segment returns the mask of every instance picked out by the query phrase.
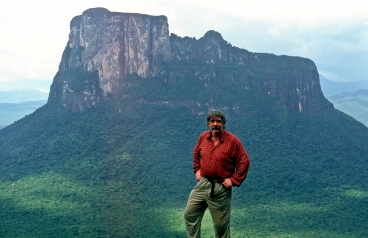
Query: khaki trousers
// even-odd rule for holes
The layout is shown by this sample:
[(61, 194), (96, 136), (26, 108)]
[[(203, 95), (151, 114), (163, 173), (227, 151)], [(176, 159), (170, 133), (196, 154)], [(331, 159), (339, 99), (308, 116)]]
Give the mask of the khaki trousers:
[(201, 223), (206, 209), (209, 208), (212, 218), (214, 226), (215, 234), (215, 238), (230, 238), (230, 219), (232, 199), (232, 188), (227, 189), (219, 183), (214, 183), (214, 188), (212, 200), (210, 200), (210, 196), (211, 192), (212, 184), (207, 178), (202, 177), (202, 178), (193, 189), (189, 196), (187, 205), (186, 209), (184, 213), (184, 217), (186, 225), (187, 235), (188, 238), (201, 238)]

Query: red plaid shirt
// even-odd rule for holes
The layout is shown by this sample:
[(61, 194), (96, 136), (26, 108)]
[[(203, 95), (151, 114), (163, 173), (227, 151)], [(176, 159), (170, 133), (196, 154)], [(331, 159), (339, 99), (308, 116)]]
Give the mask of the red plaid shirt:
[(243, 182), (247, 175), (250, 164), (249, 158), (240, 140), (233, 134), (224, 130), (222, 137), (217, 145), (215, 146), (211, 139), (212, 139), (211, 131), (203, 132), (200, 136), (193, 152), (194, 173), (200, 170), (202, 176), (211, 179), (220, 179), (231, 178), (233, 185), (238, 186)]

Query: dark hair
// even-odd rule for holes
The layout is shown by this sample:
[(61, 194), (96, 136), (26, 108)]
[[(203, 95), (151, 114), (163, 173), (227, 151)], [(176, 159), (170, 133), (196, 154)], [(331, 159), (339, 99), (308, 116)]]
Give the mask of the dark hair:
[(211, 121), (209, 120), (219, 117), (223, 121), (223, 125), (227, 124), (226, 123), (226, 118), (223, 112), (220, 112), (222, 111), (211, 109), (213, 110), (210, 110), (207, 116), (207, 124)]

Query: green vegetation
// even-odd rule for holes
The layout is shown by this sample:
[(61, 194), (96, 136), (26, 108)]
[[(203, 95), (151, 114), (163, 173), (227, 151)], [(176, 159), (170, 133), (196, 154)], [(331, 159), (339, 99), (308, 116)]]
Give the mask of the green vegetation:
[(99, 89), (99, 80), (98, 71), (88, 72), (84, 72), (80, 69), (76, 68), (69, 71), (64, 75), (64, 78), (70, 82), (69, 88), (75, 91), (76, 92), (81, 92), (85, 90), (86, 89)]
[[(118, 98), (103, 102), (97, 107), (77, 113), (66, 111), (61, 105), (49, 103), (31, 114), (0, 131), (0, 233), (2, 237), (185, 237), (183, 213), (189, 193), (196, 182), (192, 171), (191, 152), (200, 132), (206, 130), (205, 115), (199, 113), (213, 107), (222, 109), (228, 117), (227, 129), (238, 135), (247, 149), (252, 162), (248, 178), (240, 188), (235, 188), (232, 222), (232, 237), (367, 237), (368, 159), (368, 129), (348, 116), (336, 110), (312, 116), (289, 111), (281, 98), (268, 96), (258, 84), (261, 75), (243, 75), (238, 66), (226, 67), (196, 64), (176, 64), (166, 67), (161, 76), (155, 78), (143, 79), (134, 74), (129, 77), (129, 83)], [(203, 237), (213, 237), (212, 225), (208, 213), (203, 224)]]

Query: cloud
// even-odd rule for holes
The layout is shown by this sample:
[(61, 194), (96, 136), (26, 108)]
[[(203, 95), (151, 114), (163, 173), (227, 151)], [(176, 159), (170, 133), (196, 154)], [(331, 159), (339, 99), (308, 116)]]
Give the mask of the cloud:
[(267, 32), (271, 37), (276, 38), (280, 38), (281, 36), (281, 34), (278, 28), (269, 28), (267, 31)]

